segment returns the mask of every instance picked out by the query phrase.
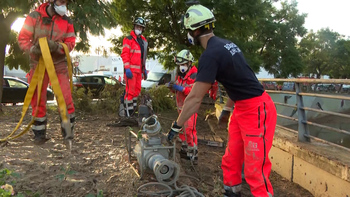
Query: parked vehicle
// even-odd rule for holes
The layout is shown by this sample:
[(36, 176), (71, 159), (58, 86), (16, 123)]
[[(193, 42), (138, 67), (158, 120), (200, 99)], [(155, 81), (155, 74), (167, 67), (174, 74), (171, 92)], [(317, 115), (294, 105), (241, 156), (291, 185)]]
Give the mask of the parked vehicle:
[(149, 72), (147, 78), (147, 80), (142, 80), (141, 85), (142, 88), (149, 89), (156, 86), (160, 85), (164, 85), (166, 83), (170, 82), (172, 78), (171, 74), (167, 73), (157, 72)]
[(284, 82), (282, 86), (282, 91), (295, 91), (295, 83), (293, 82)]
[(262, 82), (262, 84), (265, 90), (278, 90), (278, 86), (276, 82), (273, 82), (266, 81)]
[(350, 93), (350, 84), (343, 84), (342, 87), (341, 92)]
[[(16, 77), (4, 76), (3, 81), (3, 88), (2, 103), (13, 103), (14, 105), (17, 103), (24, 102), (24, 101), (29, 85), (28, 83)], [(54, 94), (52, 90), (48, 88), (47, 91), (47, 100), (54, 100)]]
[(316, 84), (318, 85), (314, 85), (314, 91), (327, 92), (333, 92), (337, 90), (337, 86), (334, 84)]
[(73, 85), (77, 88), (85, 88), (85, 94), (86, 92), (87, 94), (89, 89), (93, 95), (93, 97), (98, 97), (99, 95), (103, 90), (106, 84), (115, 85), (117, 82), (117, 80), (113, 78), (114, 77), (108, 75), (94, 74), (85, 74), (83, 75), (78, 75), (73, 77)]

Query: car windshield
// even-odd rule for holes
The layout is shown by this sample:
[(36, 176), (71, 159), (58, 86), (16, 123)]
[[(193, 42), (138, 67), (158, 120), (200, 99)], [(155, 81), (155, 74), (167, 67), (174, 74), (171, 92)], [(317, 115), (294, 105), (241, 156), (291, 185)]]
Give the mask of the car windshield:
[(21, 82), (16, 80), (8, 79), (9, 86), (12, 88), (27, 88), (27, 85)]
[(150, 72), (149, 72), (147, 76), (147, 81), (159, 81), (164, 74), (165, 73)]
[(115, 79), (114, 81), (113, 78), (109, 77), (104, 77), (105, 82), (106, 84), (115, 85), (116, 83)]

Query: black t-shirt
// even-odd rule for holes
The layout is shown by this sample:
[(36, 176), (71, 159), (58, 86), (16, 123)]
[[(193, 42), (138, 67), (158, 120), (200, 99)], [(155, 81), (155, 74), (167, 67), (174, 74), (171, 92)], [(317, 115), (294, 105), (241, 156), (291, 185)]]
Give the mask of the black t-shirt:
[(261, 85), (252, 69), (250, 68), (245, 59), (243, 54), (239, 48), (235, 44), (230, 41), (214, 36), (209, 39), (206, 50), (204, 51), (199, 60), (196, 81), (212, 83), (216, 80), (222, 84), (225, 88), (227, 93), (231, 100), (235, 101), (247, 99), (259, 96), (264, 92), (263, 86)]

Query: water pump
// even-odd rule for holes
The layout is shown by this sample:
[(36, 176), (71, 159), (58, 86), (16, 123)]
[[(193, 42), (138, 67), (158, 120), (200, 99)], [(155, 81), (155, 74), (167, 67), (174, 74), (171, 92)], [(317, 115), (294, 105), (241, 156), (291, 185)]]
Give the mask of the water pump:
[[(131, 165), (134, 169), (141, 179), (146, 171), (153, 171), (154, 175), (155, 175), (158, 182), (170, 185), (174, 184), (178, 179), (180, 170), (179, 166), (175, 161), (175, 155), (176, 151), (175, 144), (170, 145), (166, 142), (164, 134), (162, 134), (162, 129), (160, 124), (156, 115), (153, 115), (147, 118), (143, 118), (142, 122), (141, 129), (137, 134), (130, 130), (126, 132), (126, 146), (129, 156), (129, 162), (132, 163), (133, 158), (136, 158), (138, 165), (138, 170), (136, 170), (134, 165)], [(131, 144), (135, 144), (134, 146)]]

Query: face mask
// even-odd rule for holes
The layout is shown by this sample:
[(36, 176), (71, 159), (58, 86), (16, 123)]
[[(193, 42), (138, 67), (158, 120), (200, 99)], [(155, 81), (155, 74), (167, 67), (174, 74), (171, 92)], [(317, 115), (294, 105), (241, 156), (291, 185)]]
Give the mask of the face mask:
[(135, 31), (136, 36), (137, 35), (141, 35), (142, 33), (142, 31), (137, 29)]
[(185, 73), (188, 69), (188, 67), (186, 66), (180, 66), (180, 71), (181, 73)]
[(188, 31), (187, 37), (190, 44), (195, 45), (194, 39), (190, 34)]
[(188, 32), (187, 37), (190, 44), (195, 45), (200, 45), (200, 44), (199, 40), (195, 38)]
[(54, 4), (54, 8), (55, 12), (61, 16), (64, 16), (66, 14), (67, 10), (67, 9), (66, 5), (56, 6), (58, 5)]

